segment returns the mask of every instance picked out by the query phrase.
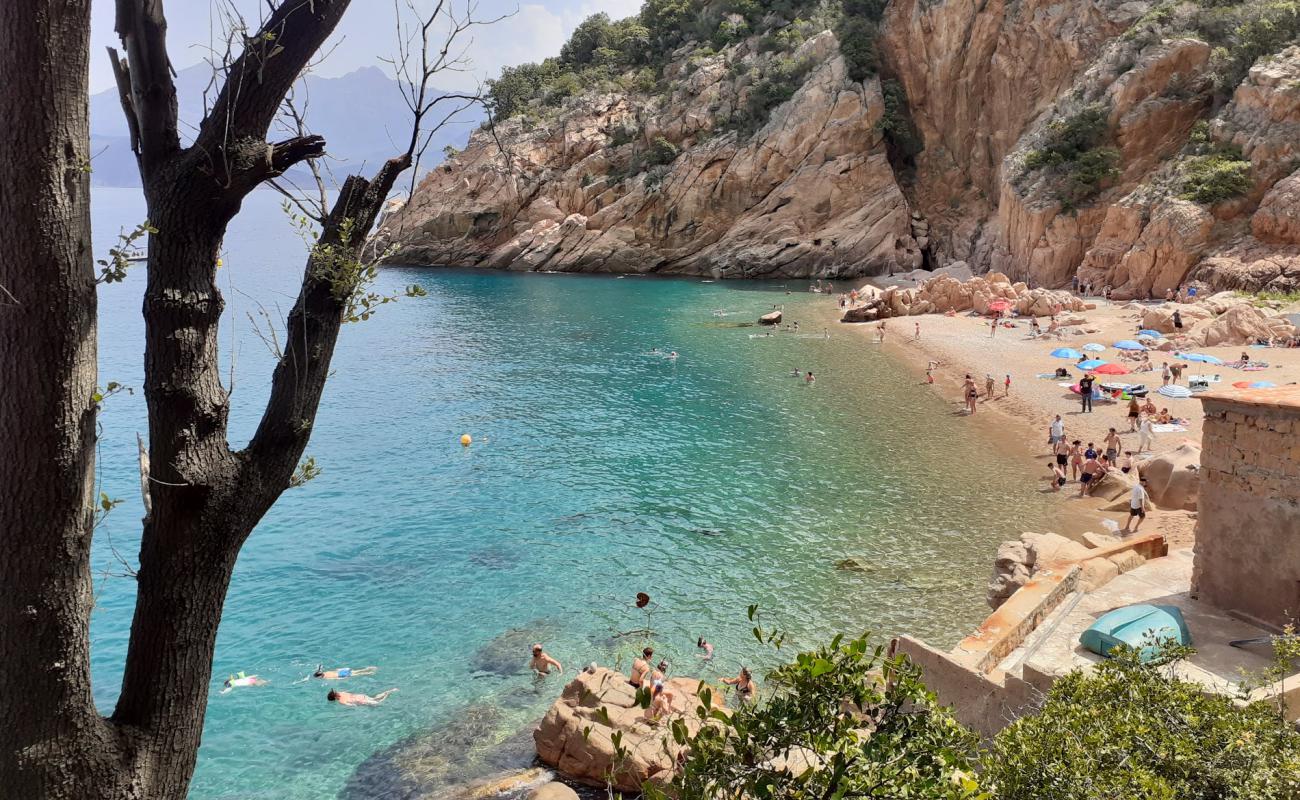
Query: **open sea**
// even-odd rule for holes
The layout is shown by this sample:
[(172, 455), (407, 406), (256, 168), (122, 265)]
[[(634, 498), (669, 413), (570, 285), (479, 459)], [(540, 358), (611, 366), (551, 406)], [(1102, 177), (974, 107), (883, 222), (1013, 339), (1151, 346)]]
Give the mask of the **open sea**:
[[(385, 268), (376, 289), (387, 294), (419, 282), (429, 296), (385, 305), (371, 321), (345, 326), (309, 451), (323, 473), (304, 487), (288, 491), (249, 539), (238, 562), (218, 640), (204, 739), (191, 795), (196, 800), (416, 798), (529, 761), (530, 728), (561, 689), (559, 678), (538, 684), (525, 671), (529, 644), (538, 640), (571, 671), (591, 661), (626, 667), (648, 637), (680, 674), (713, 678), (775, 663), (751, 635), (745, 607), (757, 602), (764, 625), (789, 631), (791, 646), (814, 646), (840, 631), (909, 632), (949, 647), (984, 617), (983, 593), (997, 543), (1046, 520), (1051, 509), (1026, 466), (999, 459), (939, 397), (865, 337), (826, 322), (768, 338), (751, 322), (780, 303), (788, 320), (829, 319), (828, 300), (797, 284)], [(141, 512), (135, 436), (147, 432), (143, 386), (142, 264), (126, 283), (100, 287), (100, 379), (135, 388), (105, 403), (99, 469), (103, 492), (123, 501), (96, 533), (97, 607), (91, 630), (96, 699), (108, 713), (118, 693), (135, 592), (116, 559), (136, 560)], [(264, 341), (266, 319), (279, 325), (293, 303), (306, 252), (270, 191), (251, 196), (228, 236), (220, 279), (227, 305), (221, 334), (235, 445), (251, 436), (268, 391), (273, 358)], [(134, 190), (96, 189), (93, 215), (98, 256), (144, 218), (143, 201)], [(326, 685), (303, 678), (317, 666), (379, 666), (378, 675), (343, 682), (353, 692), (401, 688), (382, 708), (343, 708), (325, 701)], [(225, 676), (242, 671), (271, 680), (268, 686), (217, 693)], [(714, 662), (696, 660), (697, 635), (716, 644)], [(653, 597), (648, 612), (633, 607), (638, 591)], [(790, 376), (793, 369), (814, 371), (815, 385)]]

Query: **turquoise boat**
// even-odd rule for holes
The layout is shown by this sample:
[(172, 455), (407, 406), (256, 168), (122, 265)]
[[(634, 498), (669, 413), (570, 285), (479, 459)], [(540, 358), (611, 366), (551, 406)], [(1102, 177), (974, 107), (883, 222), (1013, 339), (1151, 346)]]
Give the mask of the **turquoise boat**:
[(1115, 648), (1122, 645), (1138, 650), (1143, 663), (1153, 660), (1163, 644), (1170, 642), (1185, 645), (1191, 645), (1191, 636), (1180, 610), (1175, 606), (1139, 604), (1113, 610), (1105, 614), (1080, 635), (1080, 644), (1088, 650), (1108, 658)]

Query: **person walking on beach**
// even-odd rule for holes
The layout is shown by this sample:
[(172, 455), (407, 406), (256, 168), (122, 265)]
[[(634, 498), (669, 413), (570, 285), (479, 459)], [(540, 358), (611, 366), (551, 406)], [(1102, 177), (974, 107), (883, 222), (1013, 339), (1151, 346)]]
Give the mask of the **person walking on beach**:
[(1095, 457), (1095, 453), (1085, 461), (1080, 479), (1080, 486), (1079, 497), (1088, 496), (1104, 472), (1102, 463)]
[(1086, 374), (1079, 382), (1081, 401), (1081, 413), (1091, 413), (1093, 409), (1093, 391), (1094, 379), (1091, 374)]
[(372, 696), (361, 693), (346, 692), (332, 689), (327, 693), (327, 701), (336, 702), (345, 706), (379, 706), (390, 695), (399, 689), (392, 688)]
[(1064, 476), (1068, 463), (1069, 458), (1071, 451), (1071, 447), (1067, 441), (1062, 437), (1054, 443), (1053, 448), (1054, 461), (1057, 466), (1061, 468), (1061, 471)]
[(1064, 423), (1059, 414), (1057, 414), (1052, 422), (1049, 426), (1049, 447), (1054, 448), (1055, 445), (1065, 439), (1065, 430)]
[(877, 339), (877, 343), (884, 343), (886, 332), (886, 320), (881, 320), (876, 329)]
[(1152, 420), (1150, 415), (1144, 415), (1139, 425), (1139, 438), (1137, 452), (1140, 453), (1151, 448), (1154, 433), (1153, 428)]
[(530, 667), (533, 672), (540, 676), (545, 676), (550, 674), (550, 669), (553, 665), (561, 675), (565, 671), (559, 661), (544, 652), (542, 645), (539, 643), (532, 646), (532, 657), (530, 661)]
[[(1136, 533), (1146, 518), (1145, 507), (1148, 497), (1146, 487), (1148, 482), (1146, 477), (1141, 477), (1138, 483), (1132, 488), (1129, 507), (1129, 514), (1124, 526), (1121, 530), (1122, 534)], [(1133, 522), (1136, 517), (1137, 523)]]
[(1117, 458), (1121, 444), (1121, 440), (1115, 428), (1111, 427), (1104, 441), (1106, 459), (1113, 464)]
[(1129, 422), (1129, 432), (1136, 432), (1140, 414), (1140, 406), (1136, 397), (1131, 396), (1128, 407), (1127, 414)]
[(976, 414), (976, 406), (978, 398), (978, 389), (971, 375), (966, 373), (963, 391), (969, 416)]
[(990, 339), (994, 338), (997, 330), (998, 324), (998, 317), (995, 315), (990, 321)]
[(1078, 480), (1083, 464), (1083, 450), (1081, 444), (1081, 440), (1074, 440), (1071, 445), (1070, 452), (1070, 462), (1072, 479)]
[(993, 399), (994, 393), (994, 379), (991, 373), (986, 373), (985, 390), (986, 401)]
[(1004, 397), (1009, 397), (1011, 385), (1011, 378), (1010, 374), (1006, 374), (1004, 380)]
[(1170, 367), (1167, 361), (1162, 363), (1162, 385), (1168, 385), (1170, 379), (1171, 373)]

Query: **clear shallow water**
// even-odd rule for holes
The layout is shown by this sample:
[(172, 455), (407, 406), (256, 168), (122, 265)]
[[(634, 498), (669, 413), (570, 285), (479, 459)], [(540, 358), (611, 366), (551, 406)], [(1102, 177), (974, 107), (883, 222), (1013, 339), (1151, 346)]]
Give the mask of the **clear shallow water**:
[[(812, 645), (839, 631), (912, 632), (951, 645), (983, 617), (983, 589), (996, 543), (1047, 517), (1047, 502), (1019, 466), (998, 464), (942, 401), (861, 337), (833, 327), (830, 340), (789, 335), (751, 339), (760, 329), (737, 326), (782, 302), (793, 320), (829, 300), (769, 284), (399, 269), (382, 272), (380, 292), (419, 281), (430, 296), (385, 307), (371, 322), (346, 326), (309, 452), (325, 472), (307, 487), (287, 492), (250, 539), (239, 560), (219, 637), (204, 741), (192, 798), (406, 798), (415, 784), (488, 772), (527, 756), (526, 730), (558, 692), (558, 680), (540, 687), (522, 673), (528, 643), (538, 639), (571, 670), (592, 660), (627, 665), (647, 626), (676, 672), (709, 676), (770, 662), (750, 636), (745, 607), (759, 602), (767, 624), (789, 629), (796, 645)], [(233, 360), (232, 434), (238, 443), (251, 434), (265, 398), (272, 359), (247, 319), (260, 301), (277, 320), (291, 305), (301, 271), (302, 246), (283, 220), (276, 195), (251, 197), (228, 239), (222, 282), (228, 305), (222, 343)], [(123, 500), (96, 538), (96, 566), (115, 569), (109, 541), (132, 560), (139, 543), (135, 432), (146, 430), (142, 395), (112, 397), (102, 418), (101, 474), (104, 492)], [(142, 385), (141, 274), (101, 290), (101, 380)], [(103, 578), (92, 628), (97, 699), (107, 711), (116, 698), (134, 598), (129, 579)], [(352, 691), (402, 690), (380, 709), (344, 709), (326, 703), (320, 682), (296, 682), (319, 664), (382, 667), (379, 675), (346, 682)], [(128, 190), (95, 191), (97, 250), (144, 218), (142, 202)], [(224, 675), (242, 670), (271, 679), (266, 687), (216, 694)], [(692, 647), (700, 634), (717, 645), (716, 662), (701, 666)], [(655, 599), (650, 616), (632, 607), (639, 590)], [(813, 387), (788, 376), (794, 367), (816, 372)], [(836, 570), (843, 557), (867, 564), (865, 573)], [(652, 347), (680, 352), (677, 362), (646, 354)], [(456, 442), (465, 431), (477, 440), (469, 449)]]

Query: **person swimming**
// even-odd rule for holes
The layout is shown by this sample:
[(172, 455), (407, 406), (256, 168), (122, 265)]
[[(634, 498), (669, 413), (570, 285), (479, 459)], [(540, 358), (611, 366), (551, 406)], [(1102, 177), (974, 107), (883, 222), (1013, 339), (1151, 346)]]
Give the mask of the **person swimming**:
[(706, 662), (712, 660), (714, 653), (714, 646), (702, 637), (697, 638), (697, 648), (704, 652), (699, 657)]
[(676, 351), (672, 351), (668, 356), (669, 360), (675, 360), (678, 358), (678, 354)]
[(544, 652), (543, 648), (541, 644), (534, 644), (532, 647), (532, 657), (530, 661), (530, 667), (538, 676), (545, 676), (550, 674), (550, 669), (553, 665), (561, 675), (564, 671), (560, 662)]
[(334, 702), (347, 706), (378, 706), (391, 694), (397, 692), (398, 688), (392, 688), (372, 696), (361, 693), (354, 693), (331, 689), (327, 695), (327, 701)]
[(378, 670), (376, 666), (371, 666), (355, 669), (348, 667), (342, 667), (331, 670), (324, 670), (322, 665), (318, 665), (317, 669), (313, 672), (312, 677), (327, 680), (337, 680), (375, 674)]
[(233, 690), (234, 688), (266, 685), (270, 682), (255, 675), (247, 675), (242, 671), (237, 674), (230, 675), (223, 683), (222, 695)]

